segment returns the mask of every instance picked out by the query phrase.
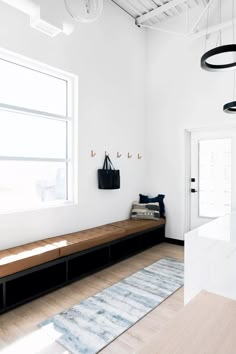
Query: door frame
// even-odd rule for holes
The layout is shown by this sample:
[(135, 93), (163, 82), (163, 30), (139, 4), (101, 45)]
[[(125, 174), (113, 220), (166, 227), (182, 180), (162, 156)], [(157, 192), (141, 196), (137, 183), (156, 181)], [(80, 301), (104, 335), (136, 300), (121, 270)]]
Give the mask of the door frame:
[(232, 128), (236, 129), (236, 123), (226, 123), (226, 124), (197, 128), (193, 128), (185, 129), (184, 132), (185, 154), (185, 189), (184, 193), (185, 197), (185, 205), (184, 228), (184, 233), (185, 233), (191, 230), (190, 226), (191, 224), (191, 196), (190, 194), (191, 182), (191, 137), (192, 133), (200, 132), (218, 132), (224, 129), (228, 129)]

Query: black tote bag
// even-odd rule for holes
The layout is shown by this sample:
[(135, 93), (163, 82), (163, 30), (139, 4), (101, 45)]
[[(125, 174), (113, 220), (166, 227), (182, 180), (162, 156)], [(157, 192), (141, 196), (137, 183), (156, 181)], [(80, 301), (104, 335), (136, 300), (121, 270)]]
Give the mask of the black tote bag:
[(119, 189), (120, 187), (120, 171), (115, 169), (108, 155), (106, 155), (104, 161), (103, 168), (98, 170), (98, 188), (101, 189)]

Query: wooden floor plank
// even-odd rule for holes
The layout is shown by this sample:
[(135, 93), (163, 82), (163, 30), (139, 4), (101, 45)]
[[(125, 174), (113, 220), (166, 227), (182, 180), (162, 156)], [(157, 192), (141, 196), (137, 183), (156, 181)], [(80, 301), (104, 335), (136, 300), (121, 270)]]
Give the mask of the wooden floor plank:
[(236, 341), (235, 337), (236, 319), (236, 301), (217, 295), (202, 291), (176, 315), (172, 321), (168, 322), (166, 326), (156, 335), (151, 338), (149, 343), (142, 348), (138, 353), (141, 354), (151, 353), (156, 354), (197, 354), (201, 353), (212, 354), (235, 354)]

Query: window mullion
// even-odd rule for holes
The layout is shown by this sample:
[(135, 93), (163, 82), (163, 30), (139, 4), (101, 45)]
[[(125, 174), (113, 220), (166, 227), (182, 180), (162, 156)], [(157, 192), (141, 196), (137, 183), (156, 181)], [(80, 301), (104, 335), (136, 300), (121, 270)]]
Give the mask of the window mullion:
[(0, 103), (0, 110), (3, 110), (16, 113), (29, 115), (33, 116), (46, 118), (51, 119), (61, 120), (66, 121), (71, 121), (71, 117), (58, 115), (46, 112), (29, 109), (24, 107), (20, 107), (12, 105), (4, 104), (5, 103)]
[(62, 162), (67, 163), (71, 162), (71, 160), (67, 158), (48, 158), (42, 157), (44, 158), (38, 157), (26, 157), (8, 156), (0, 156), (0, 161), (19, 161), (44, 162), (56, 162), (54, 163)]

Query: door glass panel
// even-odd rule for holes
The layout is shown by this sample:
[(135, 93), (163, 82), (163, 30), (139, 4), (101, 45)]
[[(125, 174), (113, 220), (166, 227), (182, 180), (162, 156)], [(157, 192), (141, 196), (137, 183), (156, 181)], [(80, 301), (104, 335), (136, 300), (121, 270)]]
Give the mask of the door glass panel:
[(231, 212), (231, 172), (232, 166), (231, 143), (231, 139), (228, 138), (224, 139), (203, 140), (199, 141), (199, 217), (211, 217), (213, 218), (222, 216)]

